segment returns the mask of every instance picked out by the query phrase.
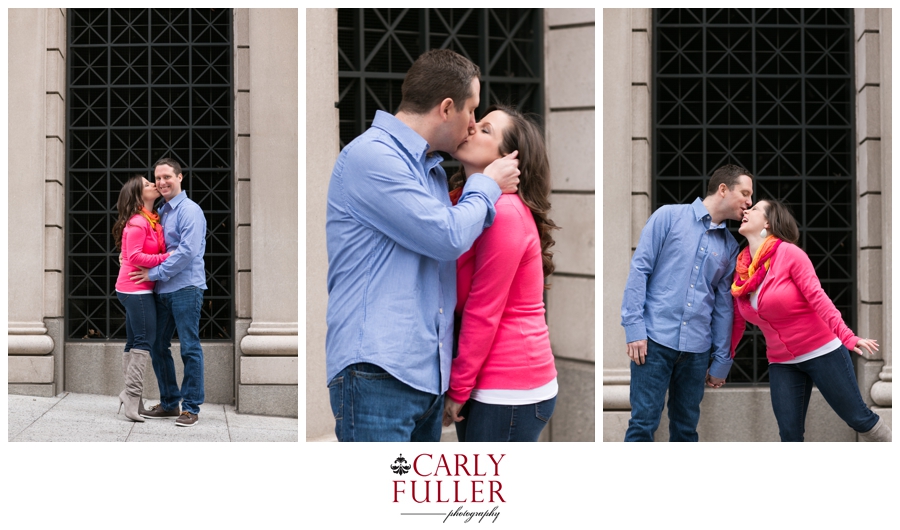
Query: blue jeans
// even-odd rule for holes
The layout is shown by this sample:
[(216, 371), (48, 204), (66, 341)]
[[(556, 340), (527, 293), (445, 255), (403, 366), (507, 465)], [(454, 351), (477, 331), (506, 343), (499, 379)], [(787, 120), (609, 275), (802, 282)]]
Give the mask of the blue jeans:
[(533, 404), (523, 405), (499, 405), (482, 403), (471, 399), (466, 402), (458, 414), (464, 419), (455, 424), (459, 442), (536, 442), (554, 411), (557, 397), (550, 399)]
[(400, 381), (376, 365), (369, 363), (357, 363), (349, 365), (336, 375), (328, 385), (331, 405), (335, 421), (335, 433), (339, 441), (376, 441), (435, 442), (440, 440), (443, 409), (443, 395), (433, 395), (413, 388)]
[(149, 352), (152, 351), (152, 345), (156, 339), (157, 319), (155, 298), (153, 294), (130, 294), (117, 292), (117, 298), (125, 308), (126, 342), (124, 351), (129, 352), (132, 348)]
[(624, 441), (652, 441), (659, 424), (664, 406), (666, 390), (668, 394), (669, 442), (698, 441), (697, 427), (700, 414), (700, 403), (703, 396), (710, 355), (710, 351), (702, 353), (680, 352), (648, 340), (647, 353), (644, 364), (638, 365), (631, 361), (630, 398), (632, 413)]
[(825, 355), (796, 364), (769, 364), (770, 391), (773, 408), (779, 428), (779, 434), (782, 442), (804, 441), (805, 421), (813, 384), (818, 388), (826, 401), (843, 421), (857, 432), (866, 432), (872, 429), (880, 418), (867, 407), (860, 394), (849, 352), (846, 347), (842, 346)]
[[(203, 290), (198, 287), (190, 286), (171, 293), (157, 294), (157, 331), (156, 342), (151, 352), (151, 360), (157, 379), (160, 392), (160, 403), (165, 410), (174, 410), (181, 401), (182, 409), (198, 415), (200, 406), (204, 401), (204, 362), (199, 336), (199, 323), (203, 298)], [(180, 391), (176, 379), (175, 367), (170, 348), (172, 339), (177, 328), (184, 370), (184, 375)]]

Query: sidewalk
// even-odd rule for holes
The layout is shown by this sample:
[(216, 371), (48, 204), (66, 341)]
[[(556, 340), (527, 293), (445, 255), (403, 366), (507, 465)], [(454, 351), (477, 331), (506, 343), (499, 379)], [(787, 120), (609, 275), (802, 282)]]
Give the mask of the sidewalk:
[[(238, 414), (232, 405), (203, 404), (199, 415), (200, 421), (191, 428), (177, 427), (174, 420), (147, 420), (142, 423), (129, 421), (123, 414), (116, 415), (120, 403), (116, 396), (78, 394), (66, 392), (51, 398), (8, 394), (8, 442), (175, 442), (184, 441), (207, 442), (298, 442), (298, 419)], [(156, 404), (145, 399), (145, 407)]]

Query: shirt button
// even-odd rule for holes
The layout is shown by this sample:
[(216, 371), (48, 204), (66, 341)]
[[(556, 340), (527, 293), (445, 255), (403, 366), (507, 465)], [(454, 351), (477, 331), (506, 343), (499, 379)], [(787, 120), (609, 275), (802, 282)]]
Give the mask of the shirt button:
[(691, 287), (693, 290), (694, 286), (692, 283), (690, 287)]
[(695, 269), (698, 269), (700, 267), (696, 266), (695, 265)]
[(686, 322), (683, 322), (683, 325), (686, 325)]
[(704, 251), (704, 248), (702, 247), (699, 249), (702, 251)]
[(439, 310), (440, 314), (443, 314), (443, 310), (441, 307)]
[(691, 305), (691, 303), (686, 304), (688, 305), (689, 308)]

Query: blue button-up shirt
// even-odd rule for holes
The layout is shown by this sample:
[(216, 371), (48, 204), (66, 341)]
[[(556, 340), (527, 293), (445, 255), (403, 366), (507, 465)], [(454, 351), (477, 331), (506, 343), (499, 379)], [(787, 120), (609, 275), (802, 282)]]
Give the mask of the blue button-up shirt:
[(170, 293), (189, 286), (194, 286), (206, 290), (207, 286), (204, 265), (204, 255), (206, 243), (206, 220), (201, 208), (183, 192), (164, 204), (158, 211), (163, 228), (167, 251), (171, 253), (169, 257), (159, 265), (149, 270), (149, 279), (157, 282), (155, 287), (156, 293)]
[(698, 197), (691, 205), (669, 205), (661, 207), (651, 216), (643, 230), (632, 260), (622, 304), (622, 322), (628, 343), (649, 338), (662, 345), (678, 351), (704, 353), (712, 347), (713, 359), (709, 372), (713, 377), (726, 378), (731, 366), (730, 342), (733, 319), (733, 303), (730, 291), (739, 246), (723, 223), (711, 226), (711, 215)]
[(502, 195), (496, 183), (483, 174), (470, 175), (457, 206), (450, 206), (446, 175), (439, 155), (427, 155), (429, 145), (423, 138), (390, 113), (378, 111), (370, 129), (344, 147), (335, 163), (328, 190), (326, 230), (329, 265), (327, 280), (328, 296), (326, 350), (327, 381), (331, 381), (348, 364), (363, 362), (375, 364), (409, 386), (436, 395), (447, 391), (452, 358), (453, 314), (456, 301), (456, 259), (469, 248), (481, 232), (494, 221), (494, 202)]

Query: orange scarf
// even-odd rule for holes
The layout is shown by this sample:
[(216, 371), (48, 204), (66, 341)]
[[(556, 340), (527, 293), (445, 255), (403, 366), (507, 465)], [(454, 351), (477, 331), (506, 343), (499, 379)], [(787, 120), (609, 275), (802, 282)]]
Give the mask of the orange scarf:
[(451, 201), (451, 203), (455, 206), (458, 202), (461, 196), (463, 189), (462, 185), (461, 187), (455, 189), (450, 191), (449, 194)]
[(159, 223), (159, 215), (152, 212), (143, 207), (141, 207), (140, 215), (144, 217), (150, 224), (152, 230), (156, 233), (160, 251), (159, 253), (165, 253), (165, 242), (162, 227)]
[(776, 250), (782, 241), (773, 235), (769, 235), (760, 246), (751, 260), (749, 246), (744, 248), (740, 253), (736, 262), (735, 277), (731, 292), (734, 297), (747, 296), (759, 288), (769, 269)]

